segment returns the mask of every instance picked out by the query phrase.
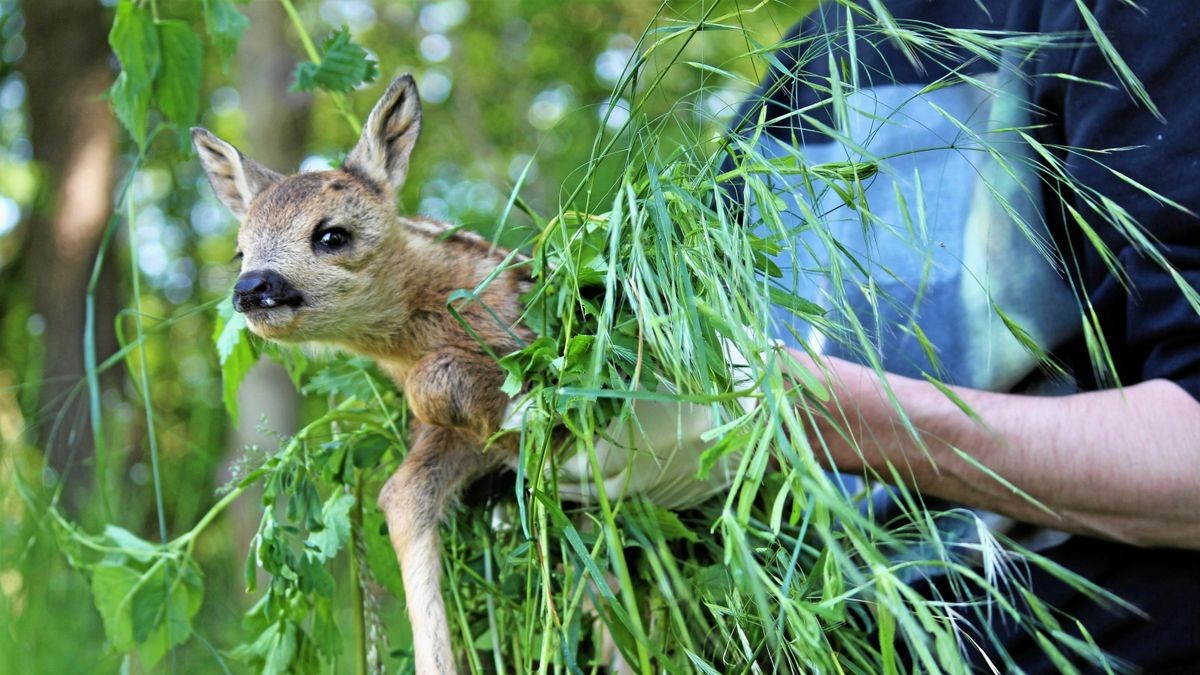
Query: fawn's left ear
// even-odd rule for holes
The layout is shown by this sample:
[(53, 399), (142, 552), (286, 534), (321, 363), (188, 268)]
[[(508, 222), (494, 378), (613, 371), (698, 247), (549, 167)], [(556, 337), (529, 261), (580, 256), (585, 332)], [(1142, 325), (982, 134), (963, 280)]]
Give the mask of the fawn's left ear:
[(362, 172), (365, 177), (396, 189), (402, 186), (407, 174), (410, 156), (420, 131), (421, 121), (421, 106), (416, 86), (411, 75), (405, 74), (394, 80), (372, 111), (364, 126), (361, 138), (346, 159), (345, 167)]
[(271, 185), (281, 179), (281, 175), (244, 156), (233, 146), (203, 128), (196, 127), (191, 130), (192, 141), (203, 168), (216, 195), (238, 219), (243, 219), (255, 197)]

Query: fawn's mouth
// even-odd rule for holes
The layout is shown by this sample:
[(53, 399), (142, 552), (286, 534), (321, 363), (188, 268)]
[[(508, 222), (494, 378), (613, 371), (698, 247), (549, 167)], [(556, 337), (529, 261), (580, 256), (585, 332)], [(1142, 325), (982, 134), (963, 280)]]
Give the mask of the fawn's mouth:
[(284, 338), (293, 331), (297, 324), (303, 303), (302, 298), (281, 304), (259, 306), (245, 311), (247, 324), (251, 331), (260, 336), (269, 339), (280, 339)]

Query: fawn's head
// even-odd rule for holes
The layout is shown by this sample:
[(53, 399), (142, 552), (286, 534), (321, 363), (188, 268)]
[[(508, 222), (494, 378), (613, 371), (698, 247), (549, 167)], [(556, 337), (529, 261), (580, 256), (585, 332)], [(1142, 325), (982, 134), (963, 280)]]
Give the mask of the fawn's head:
[[(344, 342), (351, 335), (376, 328), (371, 319), (380, 315), (380, 291), (393, 285), (399, 255), (404, 249), (404, 231), (395, 212), (395, 192), (405, 181), (412, 149), (421, 129), (421, 110), (417, 89), (410, 75), (398, 77), (372, 110), (360, 139), (339, 170), (283, 176), (242, 155), (236, 148), (202, 128), (192, 129), (193, 143), (215, 194), (242, 222), (237, 238), (241, 270), (233, 294), (234, 308), (246, 314), (249, 329), (263, 337), (276, 340)], [(390, 307), (393, 313), (404, 308)]]

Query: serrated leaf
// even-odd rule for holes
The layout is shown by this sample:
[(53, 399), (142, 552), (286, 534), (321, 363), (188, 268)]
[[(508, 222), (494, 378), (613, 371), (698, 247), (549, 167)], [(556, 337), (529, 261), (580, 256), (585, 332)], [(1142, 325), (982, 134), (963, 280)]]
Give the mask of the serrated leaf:
[(192, 620), (202, 604), (204, 590), (202, 581), (195, 564), (188, 564), (181, 568), (161, 566), (136, 590), (131, 602), (131, 610), (134, 638), (138, 645), (138, 652), (144, 668), (149, 670), (173, 647), (185, 642), (192, 634)]
[(109, 45), (120, 62), (123, 72), (129, 74), (136, 84), (149, 87), (157, 73), (159, 66), (159, 46), (152, 16), (147, 10), (140, 9), (130, 0), (122, 0), (118, 5), (113, 25), (108, 36)]
[(117, 563), (104, 563), (94, 567), (91, 586), (94, 604), (101, 616), (109, 642), (119, 651), (131, 651), (135, 646), (132, 616), (130, 602), (136, 585), (141, 577), (141, 573), (127, 566)]
[(332, 363), (313, 374), (302, 389), (303, 394), (335, 395), (342, 397), (352, 397), (362, 401), (371, 401), (374, 395), (368, 371), (372, 362), (360, 357), (355, 357), (342, 362)]
[(107, 94), (113, 106), (114, 113), (138, 146), (144, 145), (147, 132), (147, 119), (151, 98), (151, 87), (135, 85), (127, 73), (121, 72)]
[(162, 611), (167, 606), (168, 594), (162, 575), (155, 575), (142, 584), (132, 596), (129, 603), (132, 622), (133, 640), (138, 643), (144, 643), (162, 620)]
[(378, 77), (379, 71), (378, 64), (369, 57), (365, 49), (351, 40), (348, 29), (343, 28), (328, 38), (322, 46), (323, 55), (320, 63), (308, 62), (297, 65), (292, 91), (311, 91), (318, 88), (329, 92), (340, 93), (348, 92), (365, 83), (373, 81)]
[(118, 5), (113, 25), (108, 37), (110, 47), (120, 62), (122, 69), (108, 93), (116, 115), (138, 145), (144, 145), (147, 131), (147, 118), (154, 80), (160, 68), (160, 46), (153, 20), (149, 12), (139, 8), (130, 0), (123, 0)]
[(161, 68), (155, 81), (154, 94), (155, 101), (166, 117), (182, 128), (188, 128), (196, 122), (198, 110), (198, 96), (202, 79), (203, 49), (200, 40), (187, 23), (176, 20), (159, 21), (157, 25), (161, 50)]
[(223, 386), (223, 399), (227, 410), (234, 424), (238, 424), (238, 405), (237, 396), (240, 385), (257, 360), (257, 353), (249, 337), (244, 315), (235, 312), (229, 299), (218, 305), (218, 317), (214, 331), (214, 341), (217, 348), (221, 370)]
[(237, 47), (249, 25), (249, 20), (237, 10), (231, 0), (203, 0), (204, 17), (207, 34), (223, 60), (227, 60), (236, 53)]
[(354, 496), (343, 492), (339, 492), (332, 495), (325, 503), (322, 509), (322, 517), (323, 529), (311, 533), (306, 541), (306, 547), (314, 551), (321, 561), (325, 561), (333, 558), (349, 539), (350, 535), (350, 527), (349, 512), (355, 501)]
[(218, 307), (219, 318), (218, 329), (216, 333), (215, 340), (220, 362), (222, 366), (245, 337), (244, 333), (247, 329), (245, 315), (234, 311), (231, 302), (222, 302)]
[(239, 413), (237, 395), (242, 382), (257, 360), (255, 352), (248, 342), (242, 341), (222, 366), (223, 400), (234, 424), (238, 424)]
[(94, 566), (91, 583), (94, 603), (102, 618), (108, 640), (116, 650), (124, 652), (138, 651), (144, 668), (148, 670), (172, 647), (181, 643), (192, 634), (191, 620), (199, 610), (203, 599), (203, 583), (193, 564), (171, 569), (169, 578), (166, 565), (159, 565), (151, 574), (119, 563), (104, 563)]

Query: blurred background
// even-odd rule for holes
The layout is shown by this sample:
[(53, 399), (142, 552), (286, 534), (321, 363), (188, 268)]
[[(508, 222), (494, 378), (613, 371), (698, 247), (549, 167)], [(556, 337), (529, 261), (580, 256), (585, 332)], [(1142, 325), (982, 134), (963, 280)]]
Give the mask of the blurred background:
[[(85, 579), (69, 567), (46, 520), (51, 501), (84, 530), (96, 531), (109, 521), (154, 541), (159, 533), (147, 439), (154, 428), (167, 535), (185, 531), (211, 506), (246, 447), (270, 448), (325, 406), (324, 400), (304, 400), (280, 366), (260, 362), (241, 386), (236, 426), (222, 403), (222, 386), (213, 339), (214, 305), (232, 286), (235, 221), (214, 198), (181, 132), (169, 127), (153, 139), (135, 172), (137, 151), (103, 97), (119, 69), (107, 43), (116, 0), (0, 0), (0, 478), (0, 672), (47, 673), (115, 672), (122, 660), (109, 649)], [(415, 74), (425, 105), (425, 126), (399, 207), (405, 212), (426, 214), (491, 234), (515, 186), (532, 210), (552, 215), (593, 151), (594, 140), (619, 128), (629, 116), (627, 100), (611, 94), (648, 27), (741, 9), (744, 31), (699, 33), (684, 55), (698, 65), (672, 68), (658, 92), (662, 111), (677, 111), (662, 130), (684, 142), (717, 138), (736, 106), (762, 76), (761, 59), (736, 58), (775, 42), (812, 4), (648, 3), (635, 0), (499, 1), (298, 0), (299, 17), (316, 41), (344, 26), (379, 64), (380, 78), (346, 98), (362, 118), (391, 78), (406, 71)], [(293, 23), (275, 0), (254, 0), (236, 7), (250, 22), (233, 59), (205, 55), (198, 122), (277, 171), (318, 170), (339, 162), (356, 137), (327, 95), (290, 92), (295, 66), (306, 59)], [(228, 649), (242, 639), (241, 616), (255, 598), (245, 593), (241, 569), (261, 506), (249, 497), (206, 533), (196, 546), (208, 589), (189, 650)], [(200, 27), (200, 2), (159, 0), (155, 11)], [(97, 406), (88, 404), (84, 342), (94, 345), (101, 394)], [(182, 657), (159, 667), (202, 673), (215, 661)], [(528, 219), (514, 210), (505, 243), (516, 244)], [(119, 353), (133, 341), (135, 308), (139, 306), (146, 339)], [(128, 368), (136, 357), (148, 363), (147, 385)], [(84, 336), (88, 312), (94, 316), (95, 336)], [(96, 462), (96, 442), (107, 448), (105, 462)], [(118, 208), (126, 184), (132, 209)]]

